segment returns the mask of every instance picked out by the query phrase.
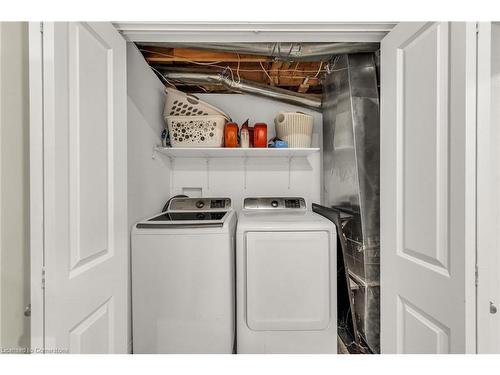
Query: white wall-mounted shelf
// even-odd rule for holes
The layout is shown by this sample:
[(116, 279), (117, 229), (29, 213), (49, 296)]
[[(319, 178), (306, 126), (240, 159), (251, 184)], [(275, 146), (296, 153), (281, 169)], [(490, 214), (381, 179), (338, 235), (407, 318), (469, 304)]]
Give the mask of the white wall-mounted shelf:
[(285, 158), (306, 157), (312, 154), (319, 152), (321, 148), (183, 148), (157, 147), (154, 150), (171, 158), (242, 158), (247, 157), (254, 158), (259, 158), (280, 157)]

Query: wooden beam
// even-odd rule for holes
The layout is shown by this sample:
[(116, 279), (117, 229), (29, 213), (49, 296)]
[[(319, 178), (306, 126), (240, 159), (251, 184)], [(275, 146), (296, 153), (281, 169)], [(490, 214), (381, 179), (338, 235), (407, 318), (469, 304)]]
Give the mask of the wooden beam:
[(282, 68), (283, 62), (281, 61), (274, 61), (271, 66), (271, 68), (269, 72), (270, 77), (271, 75), (272, 81), (271, 79), (273, 85), (279, 85), (280, 83), (280, 76), (279, 78), (280, 70), (281, 66)]
[(142, 47), (141, 49), (146, 59), (149, 63), (162, 64), (160, 63), (183, 62), (187, 62), (191, 61), (200, 62), (236, 62), (240, 61), (240, 63), (253, 62), (266, 62), (270, 60), (270, 58), (266, 56), (240, 54), (224, 52), (220, 52), (207, 50), (201, 50), (178, 48), (152, 47)]

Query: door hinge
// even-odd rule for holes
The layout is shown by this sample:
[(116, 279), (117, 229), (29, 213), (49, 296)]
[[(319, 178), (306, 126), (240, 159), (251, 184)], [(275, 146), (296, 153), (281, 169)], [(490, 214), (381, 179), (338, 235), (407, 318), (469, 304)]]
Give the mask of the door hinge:
[(475, 23), (476, 29), (476, 34), (479, 34), (479, 23), (477, 22)]
[(42, 290), (45, 290), (45, 284), (46, 280), (45, 275), (45, 269), (46, 268), (42, 267), (41, 278), (41, 286)]
[(475, 286), (478, 286), (478, 267), (479, 266), (475, 265)]
[(40, 22), (40, 33), (44, 34), (43, 33), (44, 29), (44, 23), (42, 22)]

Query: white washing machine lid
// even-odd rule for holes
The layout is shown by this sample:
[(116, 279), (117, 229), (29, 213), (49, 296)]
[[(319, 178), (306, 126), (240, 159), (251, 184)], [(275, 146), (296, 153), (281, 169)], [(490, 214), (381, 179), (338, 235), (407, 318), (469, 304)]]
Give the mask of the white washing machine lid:
[(243, 208), (238, 217), (238, 227), (237, 232), (242, 233), (250, 231), (299, 231), (322, 230), (330, 231), (334, 229), (334, 224), (326, 218), (307, 209), (305, 199), (298, 197), (260, 197), (256, 198), (245, 198), (243, 204)]
[[(131, 230), (132, 235), (178, 235), (185, 236), (193, 234), (221, 234), (225, 235), (229, 233), (235, 233), (237, 219), (235, 210), (228, 210), (220, 220), (210, 220), (206, 219), (202, 221), (198, 220), (191, 221), (187, 220), (177, 221), (164, 221), (158, 220), (154, 222), (147, 219), (141, 221), (135, 224)], [(160, 213), (149, 219), (162, 215)]]
[(137, 223), (136, 228), (141, 229), (177, 228), (200, 228), (213, 227), (211, 228), (223, 227), (225, 220), (228, 216), (229, 211), (219, 211), (215, 212), (209, 211), (187, 212), (169, 212), (167, 211), (144, 221)]
[(319, 230), (330, 231), (335, 231), (335, 224), (322, 216), (311, 211), (259, 211), (259, 212), (242, 210), (238, 217), (238, 224), (237, 233), (243, 233), (253, 231), (315, 231)]
[(163, 212), (136, 224), (136, 229), (189, 228), (222, 228), (231, 211), (231, 200), (228, 198), (194, 198), (178, 197), (170, 199), (167, 211)]

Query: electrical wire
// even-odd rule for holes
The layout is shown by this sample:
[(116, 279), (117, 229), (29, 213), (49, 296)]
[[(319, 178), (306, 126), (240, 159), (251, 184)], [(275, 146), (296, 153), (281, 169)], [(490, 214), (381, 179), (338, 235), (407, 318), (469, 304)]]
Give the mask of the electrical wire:
[(229, 70), (231, 74), (231, 79), (233, 83), (235, 82), (234, 78), (234, 74), (232, 69), (228, 66), (226, 66), (223, 71), (222, 74), (223, 76), (227, 70)]
[(321, 60), (319, 67), (319, 68), (315, 76), (313, 77), (316, 78), (317, 78), (320, 73), (323, 63)]
[(267, 76), (271, 82), (274, 82), (272, 78), (268, 73), (266, 69), (264, 67), (262, 63), (262, 62), (259, 61), (259, 63), (262, 69)]
[(238, 52), (237, 54), (238, 60), (237, 71), (236, 71), (238, 79), (238, 83), (242, 82), (241, 81), (241, 78), (239, 73), (240, 67), (240, 56)]
[(158, 70), (152, 66), (150, 66), (151, 69), (159, 75), (162, 80), (163, 80), (171, 86), (175, 88), (175, 84), (171, 82), (165, 77), (163, 73), (162, 73)]

